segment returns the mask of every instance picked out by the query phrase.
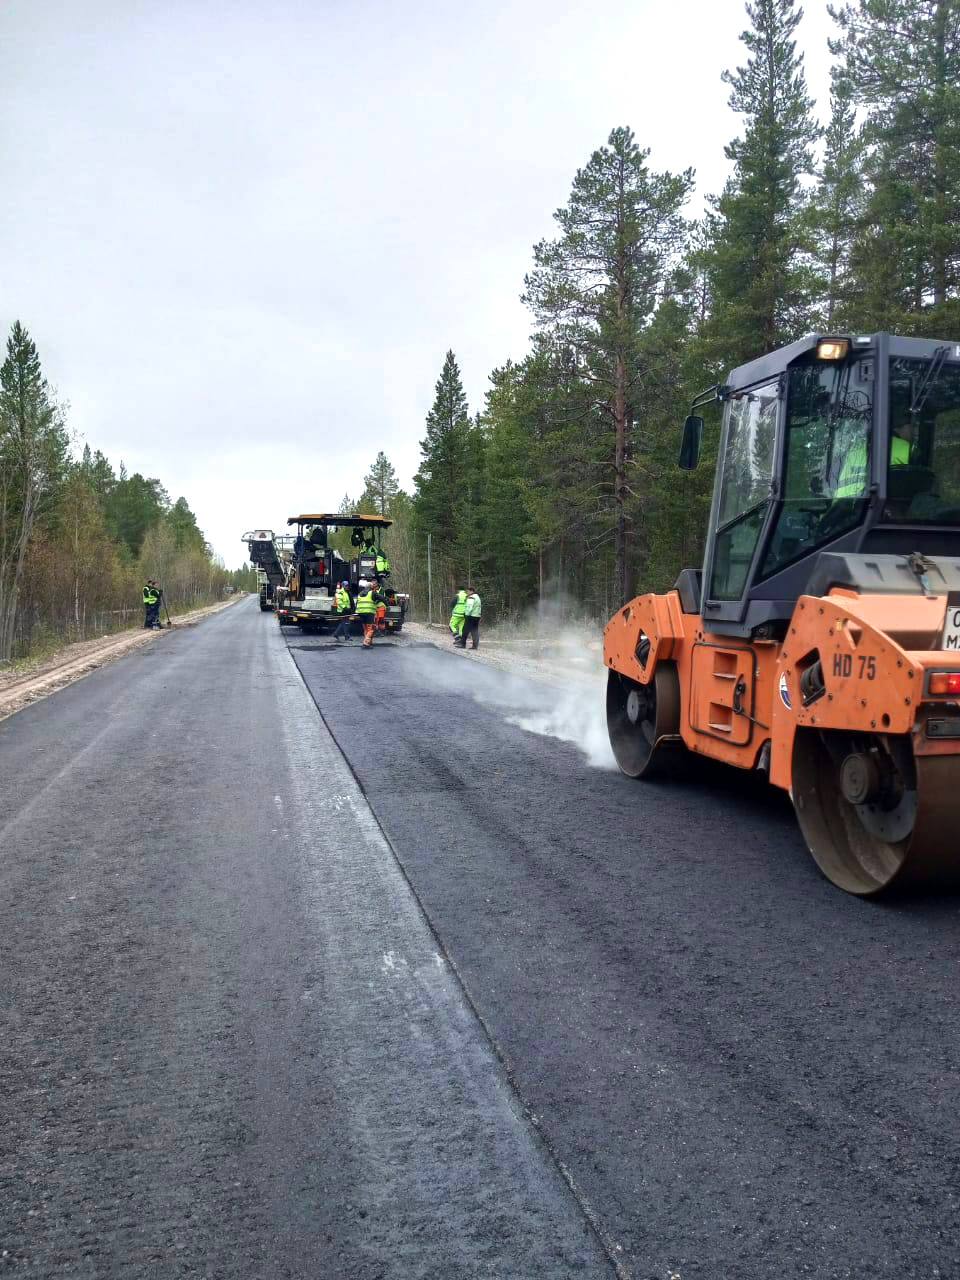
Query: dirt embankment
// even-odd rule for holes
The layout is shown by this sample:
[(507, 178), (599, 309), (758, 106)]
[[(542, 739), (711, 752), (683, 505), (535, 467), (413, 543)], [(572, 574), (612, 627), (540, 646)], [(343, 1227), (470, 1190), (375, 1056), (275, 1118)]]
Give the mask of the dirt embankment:
[[(0, 673), (0, 721), (24, 707), (82, 678), (98, 668), (135, 649), (151, 643), (169, 628), (158, 631), (138, 628), (71, 644), (26, 670), (22, 669)], [(193, 625), (208, 616), (229, 607), (245, 597), (241, 595), (219, 603), (189, 612), (173, 619), (172, 629)]]

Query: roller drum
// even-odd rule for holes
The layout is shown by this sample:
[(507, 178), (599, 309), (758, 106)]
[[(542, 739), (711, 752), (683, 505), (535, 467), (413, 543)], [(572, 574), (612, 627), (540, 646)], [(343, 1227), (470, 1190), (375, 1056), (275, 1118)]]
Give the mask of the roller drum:
[(846, 741), (844, 735), (802, 730), (797, 734), (794, 746), (791, 794), (801, 831), (813, 856), (824, 875), (844, 891), (867, 897), (887, 890), (919, 886), (948, 887), (960, 885), (960, 755), (914, 757), (910, 737), (888, 736)]
[(656, 669), (653, 680), (644, 686), (611, 669), (608, 673), (606, 704), (608, 731), (613, 752), (621, 771), (630, 777), (647, 779), (673, 772), (683, 765), (686, 750), (679, 735), (680, 711), (680, 692), (676, 668), (671, 664), (661, 664)]

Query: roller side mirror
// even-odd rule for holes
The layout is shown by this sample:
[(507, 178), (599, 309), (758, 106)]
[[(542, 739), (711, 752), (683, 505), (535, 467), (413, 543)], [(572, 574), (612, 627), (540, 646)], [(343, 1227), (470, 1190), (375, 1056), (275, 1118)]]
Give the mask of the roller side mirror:
[(685, 419), (678, 463), (679, 467), (684, 470), (691, 471), (697, 468), (700, 459), (704, 421), (702, 417), (691, 415)]

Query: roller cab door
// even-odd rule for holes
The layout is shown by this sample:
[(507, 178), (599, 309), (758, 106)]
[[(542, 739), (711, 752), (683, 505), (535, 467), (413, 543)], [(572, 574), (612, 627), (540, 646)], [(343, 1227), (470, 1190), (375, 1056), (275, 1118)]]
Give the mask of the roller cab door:
[(744, 601), (755, 576), (755, 565), (769, 518), (778, 466), (778, 427), (782, 397), (780, 377), (732, 394), (726, 404), (711, 522), (712, 533), (708, 543), (704, 572), (704, 623), (709, 627), (711, 621), (737, 621), (742, 617)]

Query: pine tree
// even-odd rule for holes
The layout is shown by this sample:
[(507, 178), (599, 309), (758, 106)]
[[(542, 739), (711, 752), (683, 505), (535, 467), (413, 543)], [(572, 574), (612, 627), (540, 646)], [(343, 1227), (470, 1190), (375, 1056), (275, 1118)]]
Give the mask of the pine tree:
[(532, 526), (526, 498), (533, 481), (531, 461), (531, 434), (523, 367), (510, 363), (492, 372), (482, 420), (485, 435), (484, 478), (480, 511), (480, 560), (484, 567), (482, 595), (494, 611), (512, 614), (518, 611), (532, 593), (534, 586)]
[(725, 148), (735, 170), (715, 205), (716, 235), (712, 251), (713, 329), (718, 358), (723, 365), (735, 364), (783, 344), (809, 328), (814, 282), (804, 259), (805, 243), (801, 178), (812, 171), (812, 145), (818, 134), (812, 115), (812, 101), (807, 92), (802, 60), (793, 37), (803, 13), (794, 0), (750, 0), (745, 7), (752, 26), (740, 36), (750, 55), (745, 65), (722, 75), (731, 88), (730, 107), (745, 118), (744, 133)]
[(857, 126), (852, 87), (845, 75), (835, 73), (832, 82), (830, 120), (824, 132), (824, 152), (816, 189), (810, 206), (811, 242), (820, 273), (820, 311), (824, 327), (828, 329), (843, 327), (849, 323), (854, 284), (852, 261), (854, 241), (863, 211), (864, 147), (862, 130)]
[(102, 505), (117, 482), (117, 478), (109, 461), (99, 449), (92, 451), (89, 444), (85, 444), (80, 465), (80, 473), (85, 482), (96, 493)]
[(199, 528), (194, 514), (184, 498), (180, 496), (165, 515), (165, 522), (173, 534), (177, 551), (188, 549), (201, 550), (205, 547), (205, 540), (202, 532)]
[(575, 177), (569, 202), (554, 215), (561, 233), (558, 239), (534, 246), (535, 270), (526, 278), (524, 299), (533, 311), (539, 328), (559, 353), (571, 353), (581, 379), (591, 388), (590, 403), (602, 406), (596, 422), (595, 493), (604, 512), (606, 526), (600, 540), (612, 538), (614, 550), (614, 592), (621, 601), (628, 596), (629, 465), (635, 419), (636, 376), (639, 335), (656, 306), (665, 274), (686, 230), (680, 213), (694, 183), (691, 170), (679, 175), (652, 172), (646, 164), (650, 152), (639, 149), (631, 130), (618, 127)]
[(123, 463), (116, 483), (108, 495), (105, 506), (108, 525), (114, 535), (127, 549), (131, 556), (139, 555), (146, 533), (157, 524), (170, 507), (169, 496), (160, 481), (154, 478), (146, 478), (139, 473), (127, 476)]
[(7, 354), (0, 371), (0, 661), (11, 657), (17, 610), (27, 552), (37, 521), (53, 502), (67, 475), (67, 439), (60, 415), (45, 380), (36, 346), (19, 320), (13, 325), (6, 347)]
[(467, 470), (467, 441), (470, 428), (470, 417), (459, 370), (454, 354), (451, 349), (446, 355), (441, 375), (437, 383), (435, 400), (426, 420), (426, 436), (421, 442), (422, 462), (415, 478), (414, 508), (417, 528), (424, 533), (432, 533), (436, 550), (450, 557), (455, 551), (458, 527), (457, 517), (463, 498), (462, 490)]
[(484, 556), (483, 517), (486, 473), (486, 431), (480, 414), (467, 429), (464, 452), (464, 475), (459, 490), (455, 513), (456, 527), (456, 559), (465, 577), (465, 585), (476, 586), (482, 577)]
[(389, 516), (391, 503), (399, 491), (399, 483), (393, 466), (381, 449), (364, 478), (364, 491), (359, 504), (359, 510)]
[(590, 565), (604, 601), (621, 600), (620, 589), (614, 587), (613, 533), (616, 529), (610, 479), (610, 419), (573, 350), (542, 337), (535, 341), (533, 354), (521, 365), (516, 393), (516, 420), (527, 439), (528, 465), (523, 474), (524, 502), (528, 517), (527, 546), (536, 557), (537, 600), (572, 591), (570, 567)]
[(669, 279), (664, 298), (643, 337), (644, 398), (642, 404), (643, 430), (638, 434), (636, 466), (642, 473), (646, 498), (638, 518), (642, 547), (640, 590), (665, 591), (672, 585), (681, 566), (698, 567), (702, 561), (703, 545), (707, 530), (713, 473), (712, 457), (718, 433), (719, 415), (709, 415), (704, 464), (694, 472), (679, 472), (677, 466), (680, 424), (689, 410), (690, 401), (713, 380), (705, 368), (703, 334), (708, 315), (704, 308), (704, 283), (699, 244), (696, 240), (683, 264)]
[(899, 323), (943, 336), (960, 336), (960, 0), (861, 0), (830, 11), (842, 32), (830, 49), (841, 57), (856, 100), (865, 107), (870, 192), (858, 257), (863, 284), (861, 302), (863, 325)]

